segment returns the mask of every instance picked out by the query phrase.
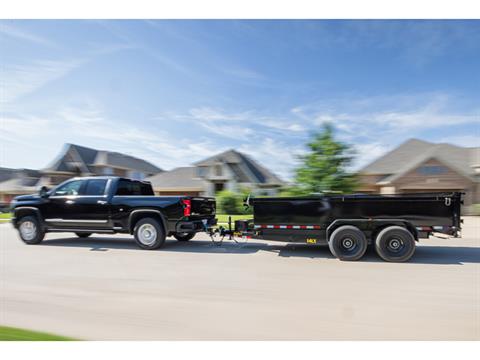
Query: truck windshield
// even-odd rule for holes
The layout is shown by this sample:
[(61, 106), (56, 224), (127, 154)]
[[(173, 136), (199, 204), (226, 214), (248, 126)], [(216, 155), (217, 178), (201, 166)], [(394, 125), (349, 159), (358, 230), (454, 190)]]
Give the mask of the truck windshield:
[(154, 195), (153, 190), (150, 184), (148, 184), (138, 181), (132, 181), (124, 179), (120, 179), (118, 183), (117, 189), (115, 195), (126, 196), (130, 196), (135, 195), (133, 196), (144, 195)]

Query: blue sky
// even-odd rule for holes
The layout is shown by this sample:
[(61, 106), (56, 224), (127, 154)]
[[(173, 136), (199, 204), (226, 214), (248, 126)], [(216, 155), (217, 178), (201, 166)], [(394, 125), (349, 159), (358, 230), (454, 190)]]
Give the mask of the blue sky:
[(480, 146), (480, 21), (285, 21), (281, 20), (259, 21), (173, 21), (54, 21), (0, 21), (1, 126), (0, 139), (2, 146), (0, 166), (35, 168), (45, 167), (57, 154), (65, 142), (123, 152), (146, 159), (165, 169), (182, 166), (230, 148), (246, 152), (285, 178), (289, 178), (309, 136), (326, 120), (336, 125), (338, 137), (354, 146), (358, 154), (354, 168), (358, 168), (411, 137), (466, 146)]

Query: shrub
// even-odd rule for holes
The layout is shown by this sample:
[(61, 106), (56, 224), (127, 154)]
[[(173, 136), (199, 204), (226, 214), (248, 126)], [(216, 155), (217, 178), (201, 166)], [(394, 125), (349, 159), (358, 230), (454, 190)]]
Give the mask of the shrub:
[(218, 210), (218, 212), (225, 214), (241, 214), (240, 210), (238, 206), (238, 194), (234, 193), (230, 191), (222, 191), (216, 194)]
[(243, 214), (252, 214), (252, 206), (246, 211), (243, 202), (246, 197), (247, 197), (250, 192), (248, 189), (240, 189), (240, 192), (223, 191), (216, 193), (217, 207), (217, 213), (224, 214), (232, 215)]

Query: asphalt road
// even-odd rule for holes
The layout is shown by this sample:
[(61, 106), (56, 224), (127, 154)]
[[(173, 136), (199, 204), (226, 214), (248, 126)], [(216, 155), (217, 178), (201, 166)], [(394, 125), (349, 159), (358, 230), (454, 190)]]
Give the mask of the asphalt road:
[(1, 324), (55, 333), (82, 339), (115, 340), (282, 340), (286, 339), (317, 340), (403, 339), (408, 340), (480, 340), (480, 219), (468, 218), (463, 239), (430, 239), (421, 242), (412, 261), (399, 264), (382, 262), (372, 250), (359, 262), (341, 262), (331, 256), (327, 248), (251, 240), (243, 246), (228, 242), (219, 248), (201, 234), (189, 243), (180, 243), (171, 238), (163, 249), (155, 251), (138, 250), (130, 236), (96, 236), (84, 241), (69, 234), (49, 234), (41, 245), (29, 246), (22, 243), (9, 223), (0, 225), (1, 272), (0, 276)]

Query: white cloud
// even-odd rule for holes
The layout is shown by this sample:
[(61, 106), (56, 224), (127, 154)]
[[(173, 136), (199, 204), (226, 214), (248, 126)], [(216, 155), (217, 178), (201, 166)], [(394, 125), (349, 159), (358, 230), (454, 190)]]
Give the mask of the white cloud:
[(18, 28), (6, 24), (5, 21), (0, 21), (0, 34), (6, 35), (15, 39), (25, 40), (36, 44), (50, 46), (56, 46), (51, 40), (45, 38)]
[(28, 64), (6, 65), (2, 67), (1, 74), (1, 80), (2, 96), (0, 100), (0, 104), (7, 104), (12, 102), (21, 97), (34, 92), (52, 81), (62, 78), (74, 69), (84, 63), (84, 60), (68, 60), (64, 61), (42, 60), (37, 60)]

